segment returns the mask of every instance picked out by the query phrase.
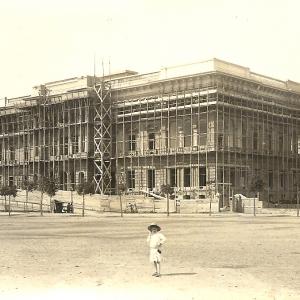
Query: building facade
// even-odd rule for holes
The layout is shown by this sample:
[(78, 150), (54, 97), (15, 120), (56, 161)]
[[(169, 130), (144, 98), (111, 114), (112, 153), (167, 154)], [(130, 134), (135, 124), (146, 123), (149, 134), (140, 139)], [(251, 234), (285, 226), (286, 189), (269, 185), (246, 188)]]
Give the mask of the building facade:
[(174, 187), (176, 194), (185, 199), (207, 199), (211, 194), (220, 196), (220, 206), (228, 206), (231, 193), (248, 194), (252, 178), (262, 178), (266, 186), (261, 196), (263, 200), (278, 203), (291, 203), (295, 200), (299, 177), (300, 129), (300, 84), (290, 81), (282, 81), (254, 73), (247, 68), (215, 59), (204, 62), (162, 69), (157, 72), (144, 74), (128, 71), (100, 78), (84, 77), (49, 83), (37, 88), (36, 95), (6, 100), (8, 106), (1, 108), (0, 161), (0, 178), (2, 183), (13, 184), (21, 187), (25, 179), (36, 180), (42, 175), (57, 179), (60, 189), (71, 190), (81, 181), (94, 181), (96, 192), (105, 194), (116, 193), (120, 182), (124, 182), (128, 193), (138, 193), (159, 192), (162, 184), (169, 184)]

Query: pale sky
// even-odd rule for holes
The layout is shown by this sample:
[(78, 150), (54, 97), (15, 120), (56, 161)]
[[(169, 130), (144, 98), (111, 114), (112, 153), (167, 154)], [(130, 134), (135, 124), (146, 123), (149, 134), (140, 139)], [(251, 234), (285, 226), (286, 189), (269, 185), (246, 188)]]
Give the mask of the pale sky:
[(29, 95), (33, 86), (47, 82), (94, 73), (94, 55), (96, 59), (96, 73), (100, 76), (102, 59), (107, 70), (109, 60), (111, 65), (111, 72), (128, 69), (144, 73), (158, 70), (162, 67), (200, 61), (215, 57), (245, 66), (256, 72), (283, 80), (289, 79), (300, 82), (300, 1), (286, 0), (282, 1), (270, 0), (181, 0), (108, 0), (104, 1), (96, 0), (48, 0), (0, 0), (0, 98)]

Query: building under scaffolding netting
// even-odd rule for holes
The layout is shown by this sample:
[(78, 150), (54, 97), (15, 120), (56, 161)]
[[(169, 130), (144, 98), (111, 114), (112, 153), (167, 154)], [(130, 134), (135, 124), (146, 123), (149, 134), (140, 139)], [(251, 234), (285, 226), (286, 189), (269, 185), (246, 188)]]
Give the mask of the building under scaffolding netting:
[(114, 194), (118, 192), (118, 182), (125, 181), (126, 193), (159, 193), (163, 184), (170, 184), (183, 199), (207, 199), (208, 192), (219, 196), (221, 207), (228, 206), (231, 193), (248, 195), (251, 181), (255, 178), (262, 178), (266, 186), (260, 197), (263, 201), (274, 203), (295, 203), (299, 179), (300, 127), (300, 84), (292, 81), (282, 81), (254, 73), (247, 68), (216, 59), (188, 65), (164, 68), (157, 72), (142, 74), (129, 71), (102, 77), (83, 77), (48, 83), (36, 88), (36, 95), (6, 100), (6, 106), (1, 108), (0, 161), (1, 183), (14, 184), (20, 187), (25, 179), (37, 180), (41, 175), (56, 178), (60, 189), (67, 190), (74, 189), (75, 185), (86, 180), (94, 182), (96, 192), (102, 194)]

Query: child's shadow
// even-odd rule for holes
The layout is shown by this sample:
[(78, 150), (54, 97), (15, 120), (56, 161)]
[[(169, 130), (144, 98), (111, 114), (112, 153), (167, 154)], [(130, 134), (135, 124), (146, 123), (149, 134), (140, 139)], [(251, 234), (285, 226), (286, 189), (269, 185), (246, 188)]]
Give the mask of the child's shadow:
[(162, 274), (162, 276), (173, 276), (188, 275), (195, 275), (199, 273), (193, 273), (195, 272), (191, 273), (192, 272), (188, 273), (172, 273)]

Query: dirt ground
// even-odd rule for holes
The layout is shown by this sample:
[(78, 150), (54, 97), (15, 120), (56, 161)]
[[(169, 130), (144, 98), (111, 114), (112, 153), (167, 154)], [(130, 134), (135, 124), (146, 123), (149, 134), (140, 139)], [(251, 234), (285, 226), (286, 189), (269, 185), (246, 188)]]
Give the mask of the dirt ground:
[[(300, 218), (290, 217), (231, 215), (172, 215), (168, 217), (160, 215), (125, 215), (123, 219), (116, 215), (102, 215), (85, 217), (62, 215), (46, 215), (42, 218), (37, 214), (8, 216), (0, 213), (0, 299), (42, 299), (90, 299), (250, 299), (300, 299)], [(153, 267), (148, 261), (147, 226), (152, 221), (160, 224), (167, 239), (163, 249), (162, 278), (152, 277)]]

